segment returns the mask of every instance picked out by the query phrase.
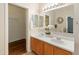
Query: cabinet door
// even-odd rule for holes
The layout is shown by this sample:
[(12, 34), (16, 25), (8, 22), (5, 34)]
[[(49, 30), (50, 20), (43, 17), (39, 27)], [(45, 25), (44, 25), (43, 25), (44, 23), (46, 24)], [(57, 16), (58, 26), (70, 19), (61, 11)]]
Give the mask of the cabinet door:
[(31, 38), (31, 49), (34, 51), (36, 51), (36, 41), (32, 36)]
[(37, 44), (36, 49), (36, 53), (40, 55), (43, 55), (43, 49), (44, 51), (43, 46), (43, 42), (39, 40), (37, 40), (36, 46)]
[(53, 46), (47, 43), (44, 43), (44, 55), (53, 55)]
[(57, 47), (54, 47), (54, 55), (71, 55), (73, 53), (70, 52)]
[(43, 55), (43, 49), (44, 51), (43, 46), (43, 42), (35, 38), (30, 38), (32, 39), (31, 44), (32, 49), (35, 53), (39, 55)]

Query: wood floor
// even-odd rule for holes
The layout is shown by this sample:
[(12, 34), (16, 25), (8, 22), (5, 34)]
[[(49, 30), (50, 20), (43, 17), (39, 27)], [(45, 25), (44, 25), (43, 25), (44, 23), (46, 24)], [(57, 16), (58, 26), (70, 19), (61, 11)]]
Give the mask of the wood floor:
[(37, 55), (35, 53), (31, 52), (27, 52), (27, 53), (22, 54), (24, 55)]
[(26, 41), (27, 40), (23, 39), (21, 40), (20, 40), (9, 43), (9, 55), (21, 55), (25, 53), (26, 53)]

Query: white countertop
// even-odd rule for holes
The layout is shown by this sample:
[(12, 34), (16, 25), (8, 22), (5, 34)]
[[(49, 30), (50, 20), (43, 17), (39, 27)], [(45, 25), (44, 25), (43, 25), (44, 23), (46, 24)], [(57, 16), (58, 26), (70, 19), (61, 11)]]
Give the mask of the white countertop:
[(37, 35), (40, 33), (36, 34), (38, 33), (31, 33), (31, 36), (37, 38), (39, 40), (41, 40), (48, 43), (52, 45), (54, 45), (65, 50), (69, 51), (73, 53), (74, 51), (74, 40), (65, 39), (57, 40), (56, 37), (50, 38), (46, 36), (42, 35)]

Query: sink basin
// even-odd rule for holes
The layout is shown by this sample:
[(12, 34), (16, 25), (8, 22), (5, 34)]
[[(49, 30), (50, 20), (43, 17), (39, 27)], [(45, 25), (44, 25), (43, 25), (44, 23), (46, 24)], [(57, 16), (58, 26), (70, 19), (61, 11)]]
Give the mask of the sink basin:
[(65, 39), (61, 39), (61, 37), (58, 37), (50, 35), (41, 34), (39, 33), (38, 35), (39, 37), (48, 39), (52, 42), (59, 43), (60, 44), (65, 43)]
[(51, 41), (58, 43), (64, 43), (64, 41), (62, 40), (55, 39), (51, 39)]
[(63, 39), (58, 39), (55, 37), (56, 38), (52, 38), (51, 41), (59, 43), (64, 43)]

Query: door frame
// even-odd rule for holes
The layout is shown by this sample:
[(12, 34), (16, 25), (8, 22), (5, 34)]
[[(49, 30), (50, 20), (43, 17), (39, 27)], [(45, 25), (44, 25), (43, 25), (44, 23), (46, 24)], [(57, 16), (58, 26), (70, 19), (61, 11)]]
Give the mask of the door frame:
[[(4, 48), (5, 46), (5, 50), (4, 54), (7, 55), (8, 55), (8, 53), (9, 47), (8, 49), (9, 36), (8, 29), (9, 31), (9, 25), (8, 20), (9, 22), (8, 15), (8, 3), (5, 3), (5, 44)], [(23, 6), (17, 5), (19, 4), (11, 3), (10, 4), (23, 8), (26, 9), (26, 51), (28, 51), (27, 47), (28, 43), (27, 41), (28, 39), (28, 33), (29, 35), (28, 30), (29, 30), (28, 27), (29, 22), (28, 24), (29, 16), (29, 9)]]

